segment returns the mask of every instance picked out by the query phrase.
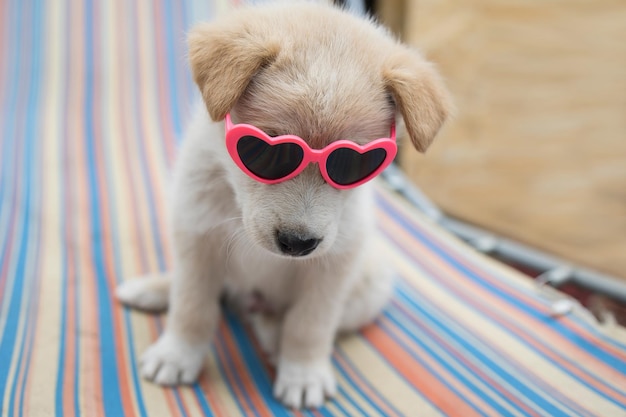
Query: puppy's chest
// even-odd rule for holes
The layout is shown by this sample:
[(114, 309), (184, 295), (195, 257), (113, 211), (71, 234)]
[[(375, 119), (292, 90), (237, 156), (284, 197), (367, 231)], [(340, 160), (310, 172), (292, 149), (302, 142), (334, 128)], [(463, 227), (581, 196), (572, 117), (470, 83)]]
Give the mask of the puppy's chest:
[(267, 308), (280, 311), (287, 307), (292, 297), (296, 268), (289, 262), (264, 253), (254, 254), (249, 253), (237, 259), (231, 258), (228, 267), (228, 272), (225, 282), (225, 291), (229, 298), (244, 304), (244, 309)]

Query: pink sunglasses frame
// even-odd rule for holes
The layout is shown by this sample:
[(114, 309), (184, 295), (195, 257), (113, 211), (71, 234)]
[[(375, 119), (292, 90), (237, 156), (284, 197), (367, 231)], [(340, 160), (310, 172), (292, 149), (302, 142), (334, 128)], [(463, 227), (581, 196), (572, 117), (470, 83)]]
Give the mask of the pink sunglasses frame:
[[(225, 119), (225, 139), (227, 149), (231, 157), (238, 167), (250, 177), (262, 183), (269, 184), (276, 184), (293, 178), (299, 174), (311, 163), (317, 163), (322, 176), (327, 183), (338, 189), (351, 189), (368, 182), (382, 172), (394, 159), (397, 153), (395, 122), (390, 125), (390, 138), (380, 138), (363, 145), (347, 140), (338, 140), (321, 149), (311, 149), (303, 139), (294, 135), (285, 135), (274, 137), (270, 136), (257, 127), (247, 124), (233, 124), (229, 113)], [(237, 150), (237, 143), (243, 136), (253, 136), (262, 140), (272, 146), (287, 143), (298, 144), (304, 152), (303, 159), (298, 167), (287, 176), (272, 180), (263, 178), (258, 176), (248, 169), (242, 161)], [(333, 181), (328, 174), (326, 165), (329, 155), (338, 148), (347, 148), (362, 154), (375, 149), (382, 149), (386, 151), (386, 157), (378, 168), (365, 178), (354, 183), (348, 184), (339, 184)]]

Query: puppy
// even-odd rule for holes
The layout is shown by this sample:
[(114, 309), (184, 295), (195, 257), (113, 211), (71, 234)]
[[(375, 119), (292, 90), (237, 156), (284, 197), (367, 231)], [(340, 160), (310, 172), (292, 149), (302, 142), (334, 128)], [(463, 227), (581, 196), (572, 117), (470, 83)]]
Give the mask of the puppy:
[[(416, 52), (396, 42), (383, 28), (328, 5), (300, 2), (243, 7), (213, 22), (193, 28), (188, 38), (191, 69), (203, 99), (188, 130), (175, 166), (170, 206), (175, 268), (168, 275), (128, 281), (117, 289), (117, 297), (128, 306), (151, 310), (169, 309), (166, 330), (141, 358), (141, 373), (146, 378), (162, 385), (190, 384), (198, 378), (220, 315), (220, 297), (224, 295), (251, 314), (251, 324), (263, 347), (275, 360), (278, 369), (273, 394), (288, 407), (319, 407), (337, 391), (330, 362), (335, 334), (357, 330), (373, 320), (385, 305), (392, 291), (391, 276), (371, 246), (374, 224), (372, 189), (367, 177), (373, 167), (351, 171), (348, 165), (378, 139), (387, 162), (396, 114), (400, 112), (412, 143), (419, 152), (426, 150), (450, 112), (449, 97), (436, 71)], [(306, 146), (305, 159), (340, 143), (356, 152), (302, 164), (294, 173), (295, 159)], [(294, 148), (261, 160), (254, 156), (285, 140)], [(255, 136), (265, 136), (265, 142), (255, 142)]]

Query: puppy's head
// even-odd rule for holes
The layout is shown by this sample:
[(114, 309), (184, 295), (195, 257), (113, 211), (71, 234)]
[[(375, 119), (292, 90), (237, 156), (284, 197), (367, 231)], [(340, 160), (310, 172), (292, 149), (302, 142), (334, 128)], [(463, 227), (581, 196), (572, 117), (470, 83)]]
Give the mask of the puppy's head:
[[(448, 95), (436, 72), (418, 53), (397, 43), (382, 28), (329, 6), (306, 3), (285, 3), (240, 9), (216, 22), (198, 26), (189, 35), (189, 53), (192, 71), (211, 118), (217, 122), (231, 112), (234, 123), (249, 123), (272, 135), (296, 135), (306, 140), (311, 148), (320, 149), (337, 140), (346, 139), (362, 144), (388, 135), (397, 111), (401, 114), (411, 141), (418, 151), (425, 152), (449, 113)], [(359, 188), (340, 191), (325, 183), (316, 164), (312, 164), (293, 179), (274, 185), (259, 183), (240, 171), (227, 155), (224, 146), (223, 151), (226, 168), (242, 211), (244, 226), (253, 240), (274, 253), (289, 256), (316, 256), (345, 241), (347, 233), (358, 239), (358, 227), (349, 227), (359, 222)]]

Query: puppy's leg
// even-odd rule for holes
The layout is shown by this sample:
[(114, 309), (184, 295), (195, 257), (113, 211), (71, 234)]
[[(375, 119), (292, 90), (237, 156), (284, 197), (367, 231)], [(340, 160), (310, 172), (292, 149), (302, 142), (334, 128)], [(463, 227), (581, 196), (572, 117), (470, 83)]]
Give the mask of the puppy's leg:
[(118, 300), (129, 307), (152, 312), (161, 312), (167, 310), (170, 288), (170, 278), (167, 273), (166, 274), (156, 275), (132, 279), (124, 282), (117, 287), (115, 293)]
[(205, 238), (184, 236), (184, 245), (179, 245), (182, 237), (178, 236), (178, 263), (173, 275), (167, 325), (165, 330), (156, 343), (145, 352), (141, 359), (141, 372), (144, 377), (162, 385), (190, 384), (196, 380), (200, 372), (219, 318), (219, 295), (221, 290), (223, 275), (222, 261), (213, 246)]
[(254, 314), (250, 316), (250, 323), (256, 338), (259, 343), (262, 350), (272, 364), (275, 365), (277, 360), (280, 331), (280, 318), (273, 315), (269, 315), (260, 313), (262, 314)]
[(340, 333), (346, 333), (356, 331), (373, 321), (381, 312), (392, 296), (394, 286), (393, 271), (375, 256), (368, 256), (368, 261), (363, 278), (356, 283), (351, 292), (343, 308), (343, 312), (340, 320), (339, 329)]
[(286, 405), (293, 408), (322, 406), (326, 397), (333, 397), (336, 392), (336, 383), (332, 368), (331, 357), (332, 348), (348, 286), (352, 278), (349, 271), (340, 267), (333, 271), (332, 265), (337, 266), (337, 262), (319, 263), (311, 262), (298, 278), (298, 286), (295, 303), (287, 310), (281, 330), (279, 359), (277, 366), (277, 375), (274, 387), (274, 395)]

